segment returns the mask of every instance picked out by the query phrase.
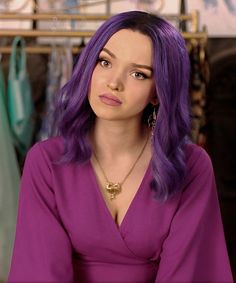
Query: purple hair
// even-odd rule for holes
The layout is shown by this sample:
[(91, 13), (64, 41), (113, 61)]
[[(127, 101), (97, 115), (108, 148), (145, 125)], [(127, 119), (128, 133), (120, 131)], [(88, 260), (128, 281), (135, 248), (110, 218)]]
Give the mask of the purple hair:
[(91, 146), (88, 139), (88, 134), (94, 124), (95, 116), (89, 104), (88, 99), (91, 77), (97, 62), (99, 54), (106, 43), (113, 34), (122, 29), (130, 29), (134, 31), (138, 31), (143, 34), (149, 36), (153, 43), (154, 57), (153, 65), (156, 93), (159, 103), (156, 126), (155, 125), (152, 148), (153, 152), (152, 160), (153, 176), (152, 189), (155, 191), (157, 200), (165, 201), (182, 189), (186, 168), (185, 153), (184, 146), (188, 140), (188, 136), (190, 128), (190, 121), (188, 91), (189, 75), (189, 58), (185, 42), (178, 31), (169, 23), (158, 16), (139, 11), (132, 11), (115, 15), (109, 19), (98, 29), (82, 52), (73, 72), (72, 77), (68, 83), (63, 87), (59, 94), (56, 113), (57, 125), (60, 134), (63, 138), (65, 147), (62, 159), (65, 162), (75, 162), (82, 163), (88, 161), (92, 155)]

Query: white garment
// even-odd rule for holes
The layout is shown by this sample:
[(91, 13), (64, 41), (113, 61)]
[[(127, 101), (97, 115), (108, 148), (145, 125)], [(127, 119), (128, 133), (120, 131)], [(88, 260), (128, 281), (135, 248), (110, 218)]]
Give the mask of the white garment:
[[(9, 1), (0, 1), (0, 13), (24, 13), (28, 14), (33, 12), (33, 1), (23, 0), (13, 0)], [(32, 20), (0, 20), (0, 28), (3, 29), (26, 29), (28, 30), (32, 29)]]

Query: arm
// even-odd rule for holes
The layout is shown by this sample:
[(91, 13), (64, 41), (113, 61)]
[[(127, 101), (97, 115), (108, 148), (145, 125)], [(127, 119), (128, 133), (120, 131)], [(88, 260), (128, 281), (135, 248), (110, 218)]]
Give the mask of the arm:
[(202, 150), (197, 160), (191, 169), (190, 177), (181, 198), (178, 209), (173, 218), (168, 236), (163, 245), (161, 255), (159, 268), (155, 282), (160, 283), (164, 282), (173, 283), (195, 282), (210, 283), (214, 282), (223, 283), (233, 282), (225, 242), (223, 229), (217, 195), (213, 170), (210, 159), (206, 153)]
[(8, 281), (10, 283), (24, 282), (56, 283), (62, 282), (67, 283), (73, 282), (72, 253), (72, 247), (68, 236), (62, 224), (58, 213), (51, 181), (51, 172), (50, 163), (42, 151), (38, 143), (28, 153), (21, 182), (17, 223), (15, 240), (11, 266)]

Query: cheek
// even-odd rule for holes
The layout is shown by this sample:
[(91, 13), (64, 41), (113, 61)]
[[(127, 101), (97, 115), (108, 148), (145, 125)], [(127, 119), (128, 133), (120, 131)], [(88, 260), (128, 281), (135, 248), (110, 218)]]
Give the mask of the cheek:
[(93, 72), (91, 79), (90, 86), (90, 92), (93, 93), (100, 90), (102, 88), (106, 85), (106, 77), (101, 71), (99, 68), (100, 67), (96, 67)]
[(99, 78), (98, 73), (96, 69), (97, 68), (95, 68), (92, 75), (90, 83), (89, 91), (88, 96), (89, 101), (94, 98), (95, 95), (98, 90), (99, 82)]
[(92, 107), (91, 103), (93, 103), (94, 96), (96, 87), (95, 81), (96, 83), (95, 77), (93, 72), (91, 79), (88, 93), (88, 99), (91, 107)]
[(96, 67), (94, 71), (93, 71), (90, 83), (90, 91), (93, 91), (94, 87), (95, 84), (96, 86), (96, 79), (97, 81), (96, 77), (97, 77), (96, 71)]
[(140, 102), (140, 103), (144, 104), (148, 104), (152, 99), (153, 98), (155, 89), (152, 83), (148, 83), (143, 85), (139, 84), (136, 84), (133, 92), (135, 93), (137, 98)]

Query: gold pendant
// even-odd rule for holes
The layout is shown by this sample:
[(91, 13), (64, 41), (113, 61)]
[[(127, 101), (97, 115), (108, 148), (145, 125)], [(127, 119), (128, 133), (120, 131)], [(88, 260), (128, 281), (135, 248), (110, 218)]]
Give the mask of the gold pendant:
[(116, 195), (120, 193), (121, 191), (121, 187), (120, 183), (117, 183), (107, 182), (106, 187), (105, 186), (106, 191), (110, 194), (110, 198), (111, 200), (115, 199)]

